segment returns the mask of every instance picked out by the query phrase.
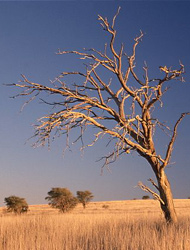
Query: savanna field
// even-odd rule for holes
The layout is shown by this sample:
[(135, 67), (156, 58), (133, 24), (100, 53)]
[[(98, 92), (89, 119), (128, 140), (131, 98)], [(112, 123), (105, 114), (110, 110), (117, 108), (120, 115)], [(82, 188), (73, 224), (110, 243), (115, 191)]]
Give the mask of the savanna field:
[(85, 210), (80, 203), (73, 211), (62, 215), (58, 210), (52, 208), (47, 205), (36, 205), (30, 206), (30, 210), (27, 214), (19, 216), (5, 213), (5, 208), (0, 208), (0, 249), (3, 250), (154, 250), (186, 250), (190, 249), (190, 200), (174, 200), (179, 220), (178, 225), (166, 226), (157, 201), (153, 200), (135, 200), (127, 201), (93, 202), (89, 203)]

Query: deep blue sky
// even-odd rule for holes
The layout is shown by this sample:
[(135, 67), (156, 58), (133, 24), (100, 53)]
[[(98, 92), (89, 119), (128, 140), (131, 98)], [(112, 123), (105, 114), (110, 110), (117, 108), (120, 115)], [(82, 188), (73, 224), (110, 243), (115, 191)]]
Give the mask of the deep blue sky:
[[(49, 151), (47, 147), (32, 149), (30, 141), (25, 144), (26, 140), (33, 135), (32, 125), (40, 116), (49, 111), (49, 108), (35, 102), (27, 106), (21, 114), (20, 112), (24, 99), (9, 99), (19, 91), (5, 86), (2, 84), (16, 82), (21, 79), (20, 74), (24, 74), (34, 81), (45, 84), (63, 71), (82, 69), (82, 62), (75, 60), (73, 56), (59, 56), (55, 54), (58, 48), (69, 50), (82, 50), (82, 48), (92, 48), (103, 49), (108, 36), (102, 29), (97, 19), (98, 13), (111, 19), (120, 5), (121, 11), (116, 24), (118, 31), (118, 45), (124, 41), (126, 51), (130, 53), (133, 40), (141, 29), (146, 34), (138, 49), (139, 70), (145, 60), (149, 66), (151, 75), (160, 76), (159, 65), (177, 66), (180, 59), (186, 67), (185, 83), (172, 82), (170, 91), (166, 95), (164, 108), (159, 110), (159, 117), (164, 121), (168, 121), (171, 126), (179, 116), (181, 112), (190, 111), (190, 18), (189, 14), (190, 8), (190, 3), (186, 1), (173, 2), (169, 1), (134, 1), (97, 1), (59, 2), (53, 1), (43, 2), (0, 2), (0, 136), (0, 205), (3, 205), (3, 198), (13, 194), (26, 198), (29, 204), (36, 204), (45, 203), (44, 198), (52, 187), (68, 187), (75, 194), (77, 190), (91, 190), (94, 194), (96, 200), (115, 200), (140, 198), (145, 194), (138, 188), (134, 188), (140, 180), (145, 183), (148, 178), (154, 178), (153, 172), (145, 161), (135, 154), (128, 156), (124, 156), (111, 166), (112, 174), (105, 169), (101, 177), (101, 162), (95, 162), (107, 151), (105, 147), (106, 142), (101, 141), (93, 148), (86, 149), (82, 157), (78, 145), (72, 148), (72, 152), (67, 151), (64, 157), (62, 153), (65, 142), (64, 136), (52, 144)], [(180, 126), (172, 159), (173, 164), (167, 171), (173, 190), (174, 198), (187, 198), (190, 194), (190, 183), (189, 179), (190, 173), (190, 117), (187, 117)], [(165, 137), (157, 136), (158, 151), (163, 152), (167, 143)]]

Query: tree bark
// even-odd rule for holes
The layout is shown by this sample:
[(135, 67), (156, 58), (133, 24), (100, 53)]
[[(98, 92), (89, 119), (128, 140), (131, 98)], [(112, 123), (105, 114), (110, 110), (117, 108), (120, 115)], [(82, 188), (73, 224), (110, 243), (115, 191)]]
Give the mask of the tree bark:
[(164, 202), (160, 202), (161, 209), (164, 215), (165, 219), (167, 223), (176, 223), (177, 221), (177, 217), (173, 201), (173, 197), (170, 184), (168, 179), (164, 171), (165, 170), (161, 170), (161, 174), (160, 172), (159, 175), (155, 176), (157, 177), (159, 191), (161, 200)]
[(159, 200), (161, 209), (163, 213), (165, 219), (167, 223), (171, 224), (173, 223), (177, 223), (178, 220), (173, 201), (173, 197), (171, 188), (170, 183), (165, 173), (165, 167), (162, 166), (164, 165), (160, 165), (159, 161), (154, 157), (146, 157), (146, 159), (149, 163), (151, 165), (152, 169), (154, 172), (157, 179), (158, 186), (156, 186), (156, 187), (159, 192), (160, 199), (157, 200)]

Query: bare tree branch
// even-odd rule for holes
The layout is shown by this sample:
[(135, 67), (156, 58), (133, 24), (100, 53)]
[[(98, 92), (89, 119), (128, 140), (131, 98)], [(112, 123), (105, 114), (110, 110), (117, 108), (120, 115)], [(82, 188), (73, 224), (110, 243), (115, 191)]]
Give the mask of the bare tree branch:
[(143, 191), (151, 193), (153, 196), (153, 198), (154, 196), (156, 200), (157, 199), (161, 204), (165, 205), (164, 201), (163, 201), (159, 195), (153, 191), (148, 187), (141, 182), (139, 182), (138, 185)]
[(154, 181), (150, 178), (147, 180), (150, 181), (154, 187), (156, 187), (157, 190), (160, 191), (159, 188)]
[(173, 149), (173, 146), (177, 136), (177, 130), (178, 126), (182, 120), (186, 115), (190, 115), (190, 112), (185, 112), (187, 113), (182, 113), (180, 117), (177, 121), (174, 127), (173, 134), (168, 146), (166, 154), (164, 163), (162, 164), (162, 168), (164, 168), (169, 164), (169, 160), (170, 160)]

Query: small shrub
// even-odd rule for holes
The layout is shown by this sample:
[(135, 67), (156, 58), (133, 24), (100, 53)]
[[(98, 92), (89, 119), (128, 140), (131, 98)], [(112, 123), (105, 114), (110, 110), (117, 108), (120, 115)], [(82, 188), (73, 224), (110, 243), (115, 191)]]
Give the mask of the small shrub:
[(147, 195), (146, 195), (142, 197), (143, 200), (147, 200), (151, 198)]
[(101, 206), (103, 207), (101, 208), (108, 209), (109, 207), (109, 205), (105, 204)]

